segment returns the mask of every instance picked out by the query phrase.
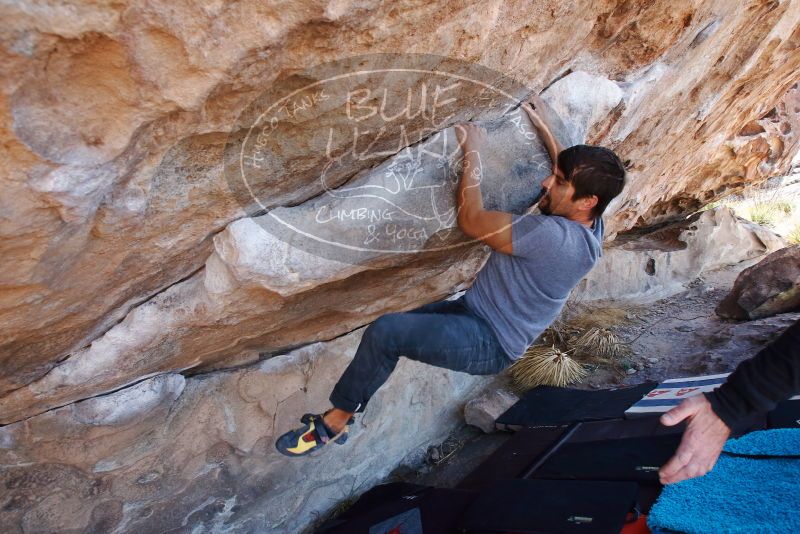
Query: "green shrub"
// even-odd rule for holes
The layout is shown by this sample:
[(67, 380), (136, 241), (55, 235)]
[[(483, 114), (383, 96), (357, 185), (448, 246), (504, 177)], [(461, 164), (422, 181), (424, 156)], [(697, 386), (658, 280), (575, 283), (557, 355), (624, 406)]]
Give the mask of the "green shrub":
[(712, 210), (725, 204), (723, 199), (720, 200), (717, 200), (703, 206), (699, 211), (702, 212), (708, 210)]
[(778, 202), (772, 201), (757, 201), (748, 207), (746, 218), (757, 224), (764, 226), (773, 226), (776, 221), (782, 216), (782, 209)]
[(781, 215), (790, 215), (793, 211), (794, 207), (792, 203), (788, 201), (784, 200), (775, 201), (776, 209)]
[(792, 244), (800, 244), (800, 222), (794, 226), (794, 228), (788, 232), (786, 237), (788, 241)]

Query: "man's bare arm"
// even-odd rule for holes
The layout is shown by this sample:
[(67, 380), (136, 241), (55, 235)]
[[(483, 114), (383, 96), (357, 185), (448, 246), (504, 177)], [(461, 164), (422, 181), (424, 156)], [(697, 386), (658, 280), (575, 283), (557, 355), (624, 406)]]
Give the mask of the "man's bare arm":
[(526, 103), (524, 102), (521, 107), (528, 115), (535, 128), (536, 128), (547, 150), (555, 168), (557, 160), (558, 154), (565, 149), (553, 133), (552, 129), (540, 111), (543, 106), (541, 98), (535, 95), (531, 95)]
[(463, 155), (462, 174), (457, 191), (457, 212), (459, 223), (475, 219), (484, 209), (480, 183), (482, 176), (482, 169), (479, 149), (486, 135), (482, 128), (472, 123), (456, 124), (457, 131), (462, 133), (460, 144)]
[(468, 236), (479, 240), (487, 244), (494, 249), (506, 254), (512, 254), (511, 214), (506, 212), (484, 209), (480, 184), (483, 174), (479, 150), (486, 134), (482, 127), (472, 123), (456, 124), (457, 135), (461, 133), (460, 145), (464, 156), (462, 173), (457, 192), (457, 219), (460, 229)]

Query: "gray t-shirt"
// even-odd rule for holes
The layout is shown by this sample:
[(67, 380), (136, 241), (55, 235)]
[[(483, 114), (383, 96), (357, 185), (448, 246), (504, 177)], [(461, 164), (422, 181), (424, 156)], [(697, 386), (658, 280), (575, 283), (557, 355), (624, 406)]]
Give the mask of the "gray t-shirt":
[(557, 318), (571, 291), (591, 269), (602, 254), (603, 222), (598, 216), (591, 229), (577, 222), (558, 216), (523, 214), (512, 214), (512, 256), (493, 250), (472, 286), (464, 294), (464, 302), (470, 310), (490, 324), (509, 358), (513, 360), (520, 358), (537, 337)]

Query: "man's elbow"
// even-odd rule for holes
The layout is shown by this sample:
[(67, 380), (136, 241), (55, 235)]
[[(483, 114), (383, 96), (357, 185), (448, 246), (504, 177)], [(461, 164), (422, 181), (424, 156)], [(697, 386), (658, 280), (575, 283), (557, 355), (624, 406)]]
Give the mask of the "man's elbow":
[(458, 226), (464, 234), (470, 237), (474, 237), (474, 218), (469, 217), (465, 215), (458, 215), (457, 222)]

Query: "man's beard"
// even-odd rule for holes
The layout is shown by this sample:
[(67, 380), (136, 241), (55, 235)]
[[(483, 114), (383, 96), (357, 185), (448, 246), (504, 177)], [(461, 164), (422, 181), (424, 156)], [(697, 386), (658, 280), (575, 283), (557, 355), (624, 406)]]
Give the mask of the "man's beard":
[(551, 215), (550, 204), (550, 198), (548, 193), (546, 189), (543, 188), (538, 197), (537, 205), (541, 213), (547, 215)]

